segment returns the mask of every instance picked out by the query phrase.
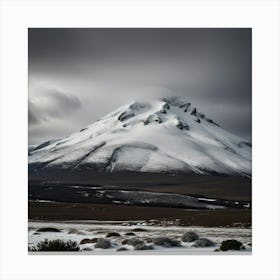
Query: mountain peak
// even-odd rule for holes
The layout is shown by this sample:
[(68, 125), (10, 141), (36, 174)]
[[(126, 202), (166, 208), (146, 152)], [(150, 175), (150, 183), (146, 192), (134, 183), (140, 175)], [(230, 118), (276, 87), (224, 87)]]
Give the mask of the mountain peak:
[(169, 104), (175, 106), (183, 106), (190, 102), (185, 98), (177, 96), (172, 96), (174, 97), (164, 97), (160, 99), (163, 101), (164, 101)]
[(157, 100), (139, 102), (135, 101), (119, 108), (98, 121), (65, 138), (39, 146), (36, 150), (30, 152), (29, 161), (31, 170), (54, 168), (71, 169), (89, 169), (93, 171), (114, 171), (129, 170), (145, 172), (191, 172), (203, 174), (213, 173), (251, 175), (251, 148), (249, 143), (245, 140), (228, 132), (220, 127), (212, 120), (208, 118), (188, 101), (180, 97), (170, 97)]
[[(164, 123), (166, 125), (171, 123), (180, 129), (187, 128), (191, 127), (186, 123), (194, 121), (197, 123), (206, 122), (213, 125), (220, 126), (211, 119), (206, 117), (205, 114), (198, 112), (197, 108), (193, 107), (191, 103), (184, 98), (180, 97), (171, 97), (169, 98), (161, 98), (161, 99), (143, 102), (134, 101), (123, 107), (119, 110), (115, 111), (117, 115), (117, 119), (125, 125), (122, 126), (126, 127), (132, 124), (142, 123), (146, 125), (154, 123), (162, 124)], [(104, 118), (111, 118), (113, 114), (109, 114)]]

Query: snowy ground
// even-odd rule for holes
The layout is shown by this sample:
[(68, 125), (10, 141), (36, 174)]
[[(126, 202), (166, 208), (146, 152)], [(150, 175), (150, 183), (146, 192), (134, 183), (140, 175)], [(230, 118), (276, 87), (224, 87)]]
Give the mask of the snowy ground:
[[(78, 221), (56, 222), (45, 222), (29, 221), (28, 234), (28, 240), (30, 248), (45, 239), (53, 240), (56, 239), (70, 240), (78, 242), (86, 238), (104, 238), (110, 232), (116, 232), (121, 235), (118, 237), (109, 237), (112, 247), (108, 249), (99, 249), (95, 248), (94, 243), (81, 244), (80, 247), (87, 254), (105, 253), (114, 254), (123, 254), (132, 253), (137, 254), (141, 253), (150, 254), (164, 253), (199, 254), (250, 254), (252, 250), (251, 243), (251, 229), (245, 228), (200, 227), (156, 226), (147, 225), (144, 221), (108, 221), (104, 222), (96, 221)], [(213, 247), (197, 248), (192, 247), (193, 242), (182, 242), (180, 247), (165, 248), (160, 246), (154, 246), (154, 250), (135, 251), (133, 246), (121, 244), (123, 240), (133, 237), (124, 234), (133, 232), (136, 236), (147, 244), (151, 244), (151, 239), (160, 236), (166, 236), (181, 241), (183, 234), (190, 230), (194, 231), (198, 234), (200, 238), (209, 238), (217, 244)], [(214, 250), (220, 247), (221, 242), (228, 239), (235, 239), (242, 242), (246, 249), (239, 251), (218, 252)], [(35, 232), (41, 228), (54, 228), (60, 230), (60, 232)], [(121, 247), (125, 247), (128, 251), (116, 251)], [(134, 231), (136, 227), (145, 230), (139, 232)]]

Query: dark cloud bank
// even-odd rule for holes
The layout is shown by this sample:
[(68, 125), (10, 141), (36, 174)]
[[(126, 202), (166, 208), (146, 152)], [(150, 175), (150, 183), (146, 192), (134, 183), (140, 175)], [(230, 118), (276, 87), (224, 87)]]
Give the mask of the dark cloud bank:
[(251, 140), (251, 29), (195, 29), (191, 28), (169, 29), (32, 29), (29, 33), (29, 144), (36, 144), (49, 139), (62, 137), (98, 119), (117, 107), (133, 100), (155, 98), (173, 95), (186, 97), (203, 112), (213, 119), (226, 129), (236, 134)]

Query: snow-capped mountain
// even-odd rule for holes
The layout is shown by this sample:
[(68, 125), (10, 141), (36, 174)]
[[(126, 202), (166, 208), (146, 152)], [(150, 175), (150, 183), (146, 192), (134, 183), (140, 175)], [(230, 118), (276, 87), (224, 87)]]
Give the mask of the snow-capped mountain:
[(29, 170), (34, 171), (51, 168), (66, 169), (89, 169), (95, 171), (102, 171), (111, 172), (125, 170), (147, 172), (192, 172), (200, 174), (208, 174), (215, 173), (251, 176), (251, 144), (247, 141), (226, 131), (215, 122), (200, 112), (187, 100), (180, 98), (166, 98), (148, 102), (132, 102), (112, 112), (101, 119), (66, 138), (54, 141), (45, 142), (30, 152), (29, 159)]

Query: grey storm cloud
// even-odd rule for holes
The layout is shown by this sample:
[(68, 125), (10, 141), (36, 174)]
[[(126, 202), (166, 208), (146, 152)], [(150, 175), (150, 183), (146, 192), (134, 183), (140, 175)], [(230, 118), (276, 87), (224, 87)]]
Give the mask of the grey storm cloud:
[(34, 89), (31, 84), (30, 89), (30, 95), (28, 102), (28, 106), (29, 124), (35, 124), (49, 121), (51, 119), (56, 118), (60, 118), (69, 114), (81, 108), (81, 101), (75, 96), (59, 91), (59, 90), (37, 85)]
[(245, 28), (97, 28), (74, 29), (70, 28), (55, 28), (51, 29), (31, 28), (29, 32), (29, 124), (29, 143), (36, 143), (53, 138), (64, 137), (68, 134), (95, 121), (118, 107), (130, 101), (176, 95), (186, 97), (203, 112), (213, 119), (226, 129), (251, 141), (251, 29)]

